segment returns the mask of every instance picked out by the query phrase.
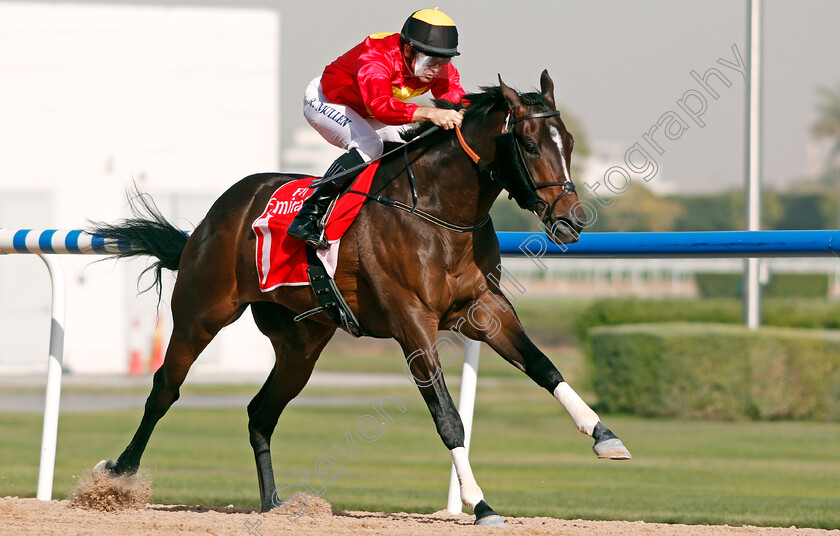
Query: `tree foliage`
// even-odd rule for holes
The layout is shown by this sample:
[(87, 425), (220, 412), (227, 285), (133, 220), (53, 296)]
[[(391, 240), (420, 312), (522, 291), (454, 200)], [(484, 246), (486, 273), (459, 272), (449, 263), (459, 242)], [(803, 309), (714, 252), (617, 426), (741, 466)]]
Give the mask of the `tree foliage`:
[(836, 93), (827, 87), (820, 87), (818, 92), (822, 100), (818, 105), (818, 117), (812, 126), (812, 133), (818, 138), (831, 140), (832, 145), (830, 157), (834, 159), (840, 156), (840, 87)]
[(675, 200), (656, 196), (652, 191), (635, 181), (623, 194), (617, 197), (612, 205), (604, 207), (598, 206), (598, 217), (587, 229), (591, 231), (618, 231), (629, 232), (668, 231), (673, 229), (675, 222), (685, 213), (685, 208)]

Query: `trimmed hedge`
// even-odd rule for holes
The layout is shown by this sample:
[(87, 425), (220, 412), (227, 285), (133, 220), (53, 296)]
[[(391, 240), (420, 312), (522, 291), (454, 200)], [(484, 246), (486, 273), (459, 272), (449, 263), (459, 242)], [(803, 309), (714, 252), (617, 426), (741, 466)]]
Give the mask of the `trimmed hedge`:
[(661, 417), (685, 417), (730, 420), (746, 419), (763, 420), (796, 419), (831, 421), (840, 420), (840, 332), (775, 328), (763, 328), (753, 331), (741, 326), (710, 324), (669, 323), (632, 325), (596, 328), (590, 331), (589, 363), (592, 367), (593, 387), (599, 399), (598, 408), (603, 411)]
[(736, 298), (742, 296), (742, 284), (743, 276), (739, 274), (727, 273), (695, 273), (694, 278), (701, 298)]
[[(829, 274), (772, 273), (769, 283), (763, 285), (762, 294), (769, 297), (789, 298), (793, 297), (810, 298), (826, 298), (829, 290)], [(694, 275), (701, 298), (737, 298), (742, 296), (743, 275), (734, 273), (712, 273), (699, 272)]]
[(827, 298), (829, 289), (829, 278), (828, 274), (773, 273), (769, 283), (764, 286), (764, 295), (768, 297), (778, 297)]
[[(697, 300), (687, 299), (672, 299), (668, 300), (631, 298), (599, 300), (592, 303), (576, 318), (574, 330), (579, 340), (586, 344), (589, 330), (595, 327), (612, 325), (669, 322), (702, 322), (732, 324), (742, 324), (742, 301), (734, 299)], [(840, 329), (840, 302), (831, 302), (824, 300), (790, 299), (769, 298), (762, 300), (762, 323), (766, 326), (789, 327), (821, 329)]]

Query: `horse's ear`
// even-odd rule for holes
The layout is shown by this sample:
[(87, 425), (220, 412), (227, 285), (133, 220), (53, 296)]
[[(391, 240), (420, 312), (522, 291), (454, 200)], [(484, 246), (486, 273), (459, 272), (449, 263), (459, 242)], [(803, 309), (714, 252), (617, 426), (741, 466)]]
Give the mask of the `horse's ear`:
[(500, 87), (503, 95), (511, 111), (516, 115), (520, 115), (524, 112), (522, 103), (520, 98), (516, 91), (507, 86), (502, 80), (500, 75), (498, 75)]
[(554, 84), (546, 68), (542, 73), (540, 81), (541, 87), (541, 91), (542, 95), (551, 105), (556, 107), (554, 96)]

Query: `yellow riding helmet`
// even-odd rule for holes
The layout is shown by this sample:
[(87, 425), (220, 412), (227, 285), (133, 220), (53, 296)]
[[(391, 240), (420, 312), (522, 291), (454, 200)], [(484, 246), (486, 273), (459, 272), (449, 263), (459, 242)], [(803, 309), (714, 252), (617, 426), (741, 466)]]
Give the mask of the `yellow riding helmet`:
[(436, 8), (432, 9), (425, 9), (414, 12), (406, 21), (400, 34), (403, 40), (422, 52), (432, 56), (451, 57), (459, 55), (457, 50), (458, 40), (458, 32), (452, 19)]

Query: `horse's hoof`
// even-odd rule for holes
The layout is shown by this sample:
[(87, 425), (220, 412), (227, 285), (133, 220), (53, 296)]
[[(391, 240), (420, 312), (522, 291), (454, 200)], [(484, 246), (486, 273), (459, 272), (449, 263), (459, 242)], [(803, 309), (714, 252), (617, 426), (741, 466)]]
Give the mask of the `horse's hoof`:
[(473, 510), (476, 515), (476, 520), (474, 524), (478, 526), (493, 527), (505, 526), (505, 524), (501, 517), (482, 499), (475, 507)]
[(490, 515), (479, 519), (477, 518), (474, 524), (478, 526), (493, 527), (498, 527), (505, 526), (505, 523), (502, 518), (498, 515)]
[(629, 451), (617, 437), (613, 437), (599, 442), (594, 445), (593, 450), (596, 454), (598, 458), (605, 459), (624, 460), (631, 459), (631, 455)]
[(113, 474), (113, 470), (116, 466), (116, 461), (109, 459), (105, 460), (103, 459), (94, 466), (93, 471), (93, 475), (107, 474), (111, 475)]

